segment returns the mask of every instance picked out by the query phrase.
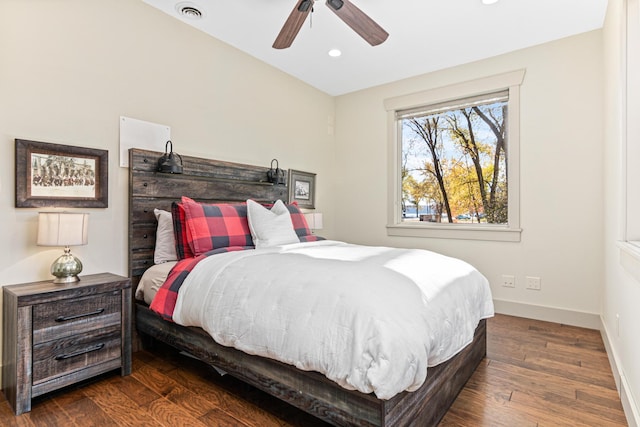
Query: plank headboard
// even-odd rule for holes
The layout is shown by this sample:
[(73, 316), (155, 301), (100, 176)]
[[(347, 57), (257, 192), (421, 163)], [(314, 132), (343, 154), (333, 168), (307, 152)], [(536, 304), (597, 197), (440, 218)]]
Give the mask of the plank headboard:
[(153, 265), (153, 258), (157, 222), (154, 215), (154, 208), (170, 211), (172, 202), (179, 201), (182, 196), (187, 196), (197, 201), (212, 203), (217, 202), (239, 202), (251, 198), (257, 201), (266, 203), (281, 199), (288, 203), (288, 190), (286, 185), (273, 185), (266, 180), (269, 168), (186, 156), (182, 156), (184, 170), (183, 174), (170, 174), (156, 172), (157, 162), (164, 153), (132, 148), (129, 153), (129, 276), (135, 289), (144, 271)]

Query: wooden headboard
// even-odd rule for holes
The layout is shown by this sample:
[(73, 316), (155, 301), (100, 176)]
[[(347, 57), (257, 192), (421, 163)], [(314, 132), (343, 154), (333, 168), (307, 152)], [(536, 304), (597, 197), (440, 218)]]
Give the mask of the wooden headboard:
[(268, 203), (280, 199), (288, 203), (288, 190), (286, 185), (273, 185), (267, 181), (267, 173), (270, 168), (186, 156), (182, 156), (184, 170), (183, 174), (172, 174), (156, 172), (158, 160), (165, 153), (132, 148), (129, 153), (129, 276), (135, 289), (144, 271), (153, 265), (153, 256), (157, 223), (154, 214), (154, 208), (170, 211), (172, 202), (180, 200), (182, 196), (187, 196), (197, 201), (212, 203), (223, 202), (240, 202), (250, 198), (259, 202)]

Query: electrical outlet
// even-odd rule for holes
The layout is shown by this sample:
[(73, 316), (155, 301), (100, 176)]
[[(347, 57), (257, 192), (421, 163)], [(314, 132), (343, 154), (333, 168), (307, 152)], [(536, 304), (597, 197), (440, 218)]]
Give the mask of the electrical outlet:
[(533, 277), (527, 276), (526, 279), (526, 289), (537, 290), (541, 290), (541, 281), (540, 277)]
[(502, 275), (502, 286), (505, 287), (515, 288), (515, 276), (511, 275)]

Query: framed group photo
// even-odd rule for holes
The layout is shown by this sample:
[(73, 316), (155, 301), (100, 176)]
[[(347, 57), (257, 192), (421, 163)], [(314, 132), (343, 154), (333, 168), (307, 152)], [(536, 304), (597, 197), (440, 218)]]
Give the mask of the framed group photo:
[(44, 207), (63, 207), (106, 208), (108, 204), (108, 150), (86, 148), (57, 144), (17, 139), (15, 139), (15, 154), (16, 192), (15, 205), (19, 208)]
[(290, 202), (297, 202), (299, 207), (313, 209), (315, 208), (315, 173), (304, 172), (290, 169), (288, 178), (289, 188), (289, 198)]

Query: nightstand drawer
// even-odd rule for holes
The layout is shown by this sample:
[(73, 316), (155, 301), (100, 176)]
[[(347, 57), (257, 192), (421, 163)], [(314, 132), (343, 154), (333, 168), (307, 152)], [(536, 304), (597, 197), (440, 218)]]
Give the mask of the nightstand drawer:
[(121, 319), (122, 302), (121, 291), (116, 291), (90, 296), (35, 305), (33, 307), (33, 345), (88, 331), (97, 328), (102, 328), (115, 325), (120, 325)]
[(121, 327), (117, 325), (69, 337), (34, 345), (33, 350), (33, 366), (32, 379), (33, 385), (46, 381), (59, 376), (70, 374), (76, 371), (114, 359), (121, 358)]

